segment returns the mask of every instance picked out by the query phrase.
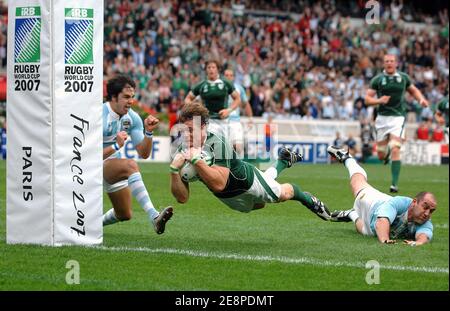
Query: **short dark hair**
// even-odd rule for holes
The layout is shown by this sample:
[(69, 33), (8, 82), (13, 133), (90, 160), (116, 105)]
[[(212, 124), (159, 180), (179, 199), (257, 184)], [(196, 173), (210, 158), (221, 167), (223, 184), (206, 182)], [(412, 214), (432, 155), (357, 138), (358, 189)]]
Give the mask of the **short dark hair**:
[(185, 104), (181, 110), (179, 121), (183, 123), (189, 120), (193, 120), (195, 116), (200, 116), (201, 118), (201, 124), (204, 125), (208, 123), (209, 117), (209, 112), (207, 108), (201, 103), (197, 101), (195, 101), (189, 104)]
[(421, 202), (427, 194), (430, 194), (435, 201), (436, 201), (436, 199), (433, 193), (426, 191), (421, 191), (423, 192), (419, 192), (414, 198), (415, 198), (417, 202)]
[(130, 76), (122, 74), (118, 74), (107, 82), (107, 93), (106, 98), (109, 102), (113, 97), (117, 97), (119, 93), (121, 93), (124, 88), (128, 85), (133, 88), (135, 89), (136, 85), (134, 81)]

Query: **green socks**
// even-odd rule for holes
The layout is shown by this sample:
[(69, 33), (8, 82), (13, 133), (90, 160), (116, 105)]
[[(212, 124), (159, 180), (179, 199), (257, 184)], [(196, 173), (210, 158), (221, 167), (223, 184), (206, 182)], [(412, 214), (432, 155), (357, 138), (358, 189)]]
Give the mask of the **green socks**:
[(312, 200), (310, 195), (305, 192), (301, 191), (300, 187), (294, 184), (291, 184), (294, 190), (294, 197), (291, 199), (294, 200), (299, 201), (305, 206), (311, 209), (312, 208), (314, 207), (314, 204)]
[(397, 160), (396, 161), (392, 161), (391, 165), (392, 181), (392, 185), (397, 186), (398, 184), (399, 177), (400, 173), (401, 165), (401, 161)]
[(277, 160), (274, 165), (274, 166), (277, 171), (277, 175), (279, 175), (282, 171), (288, 167), (288, 162), (285, 160)]

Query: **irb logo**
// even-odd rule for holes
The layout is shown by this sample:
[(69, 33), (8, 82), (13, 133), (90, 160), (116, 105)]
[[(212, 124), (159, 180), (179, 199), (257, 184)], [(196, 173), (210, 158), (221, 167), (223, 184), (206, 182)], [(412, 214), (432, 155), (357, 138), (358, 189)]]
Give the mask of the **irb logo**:
[(93, 9), (75, 8), (65, 8), (65, 64), (93, 64), (93, 36), (94, 32), (93, 21)]
[[(37, 9), (41, 9), (38, 7), (24, 7), (20, 8), (16, 8), (19, 10), (19, 16), (35, 16)], [(16, 16), (18, 15), (17, 13)]]
[(40, 51), (41, 15), (40, 7), (17, 7), (16, 11), (14, 49), (14, 59), (15, 63), (33, 63), (40, 62)]
[(93, 13), (92, 15), (93, 10), (92, 9), (78, 8), (72, 8), (70, 9), (66, 9), (65, 16), (65, 17), (78, 18), (93, 18)]

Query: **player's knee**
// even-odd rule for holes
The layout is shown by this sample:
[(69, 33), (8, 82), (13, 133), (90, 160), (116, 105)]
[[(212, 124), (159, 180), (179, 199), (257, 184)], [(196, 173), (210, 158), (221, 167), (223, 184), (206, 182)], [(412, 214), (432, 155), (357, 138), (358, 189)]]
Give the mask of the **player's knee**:
[(253, 209), (253, 210), (260, 209), (265, 207), (265, 203), (256, 203), (258, 204), (254, 204)]
[(294, 190), (291, 184), (283, 184), (281, 188), (281, 193), (279, 198), (279, 202), (283, 202), (291, 199), (294, 195)]
[(127, 172), (130, 173), (127, 175), (130, 175), (136, 172), (139, 172), (139, 168), (135, 160), (128, 159), (126, 165)]
[(131, 209), (130, 211), (120, 212), (121, 213), (116, 213), (116, 217), (121, 221), (126, 221), (131, 220), (132, 216), (132, 214)]

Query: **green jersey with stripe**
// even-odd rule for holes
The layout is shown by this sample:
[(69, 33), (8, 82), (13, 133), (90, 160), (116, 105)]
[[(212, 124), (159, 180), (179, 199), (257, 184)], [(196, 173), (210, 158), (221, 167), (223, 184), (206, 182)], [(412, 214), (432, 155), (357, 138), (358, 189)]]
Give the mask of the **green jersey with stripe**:
[(438, 111), (444, 116), (447, 128), (449, 125), (449, 116), (448, 112), (449, 108), (449, 97), (447, 96), (443, 98), (438, 102), (436, 109)]
[(401, 72), (397, 72), (391, 75), (384, 72), (379, 74), (372, 79), (370, 83), (370, 88), (376, 91), (378, 97), (386, 96), (390, 96), (390, 101), (386, 104), (378, 106), (378, 114), (385, 116), (405, 116), (407, 111), (406, 108), (406, 102), (404, 96), (405, 92), (411, 84), (411, 80), (409, 76), (405, 73)]
[(203, 149), (214, 156), (214, 165), (216, 165), (228, 168), (230, 172), (225, 189), (218, 193), (212, 193), (219, 198), (230, 198), (246, 192), (252, 186), (254, 179), (254, 166), (239, 159), (236, 153), (228, 142), (222, 137), (210, 132), (208, 135)]
[(201, 98), (205, 106), (209, 111), (210, 119), (220, 119), (219, 111), (228, 107), (228, 96), (235, 90), (234, 85), (227, 80), (223, 79), (218, 79), (214, 81), (205, 80), (196, 85), (192, 90), (192, 93), (196, 96), (200, 95)]

